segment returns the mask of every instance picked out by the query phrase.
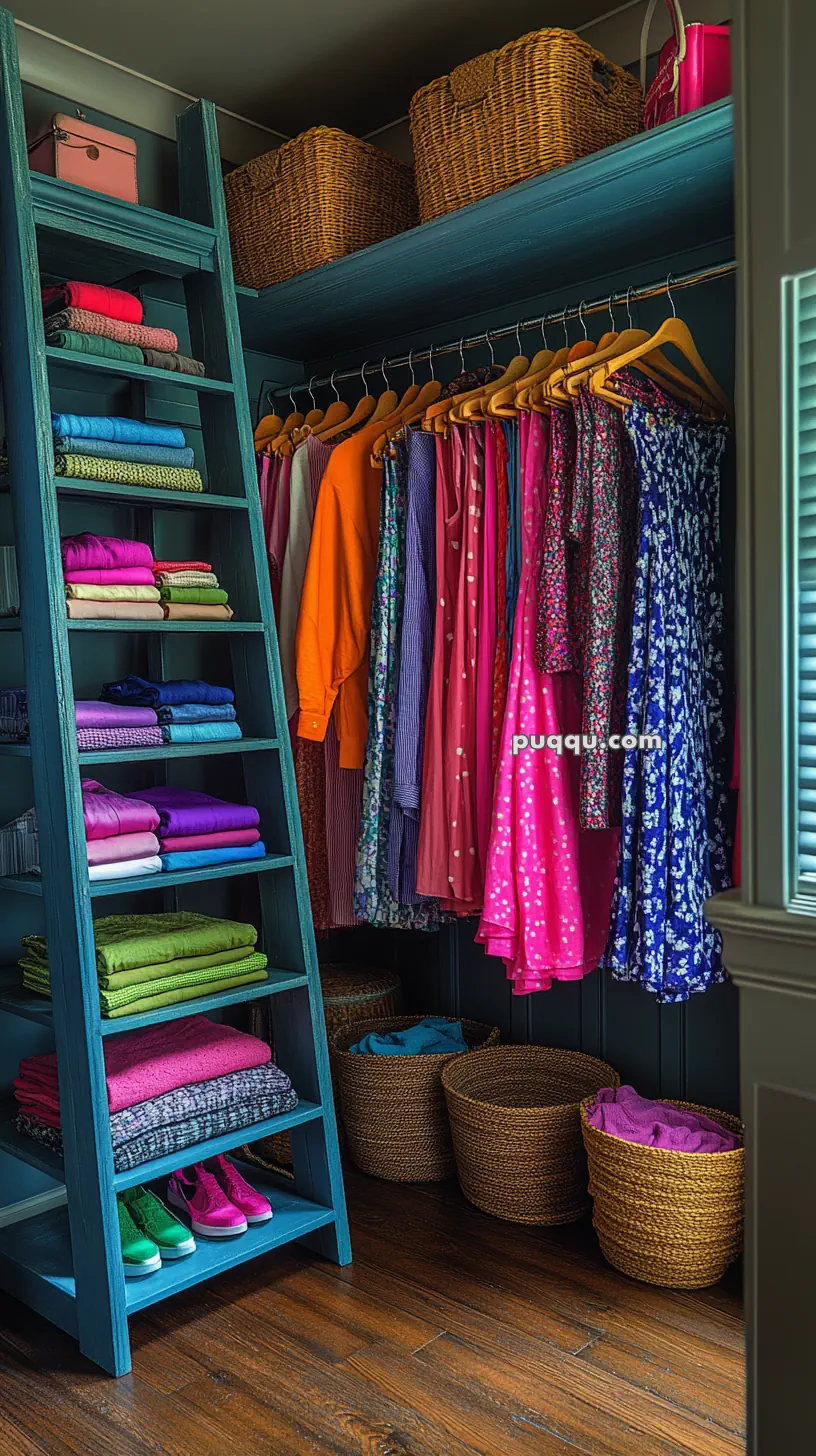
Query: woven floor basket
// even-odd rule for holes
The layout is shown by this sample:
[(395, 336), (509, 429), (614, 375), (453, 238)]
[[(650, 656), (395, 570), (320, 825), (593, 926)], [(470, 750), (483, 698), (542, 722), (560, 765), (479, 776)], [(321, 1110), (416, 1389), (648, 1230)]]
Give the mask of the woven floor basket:
[[(403, 1003), (402, 985), (398, 974), (385, 969), (373, 968), (357, 963), (326, 963), (319, 968), (327, 1037), (351, 1027), (355, 1022), (366, 1018), (396, 1015), (402, 1011)], [(292, 1162), (291, 1146), (288, 1131), (261, 1140), (253, 1146), (257, 1155), (266, 1161), (261, 1166), (288, 1167)], [(345, 1142), (339, 1108), (339, 1097), (336, 1079), (333, 1072), (333, 1082), (341, 1148)]]
[(409, 107), (420, 215), (424, 222), (632, 136), (641, 129), (643, 96), (638, 82), (630, 73), (613, 64), (571, 31), (547, 28), (527, 35), (499, 49), (473, 59), (416, 92)]
[[(588, 1157), (591, 1193), (594, 1201), (593, 1221), (605, 1259), (621, 1272), (647, 1283), (674, 1288), (702, 1288), (717, 1282), (742, 1249), (744, 1149), (716, 1153), (688, 1153), (638, 1145), (591, 1127), (586, 1116), (591, 1097), (581, 1107), (582, 1134)], [(685, 1102), (671, 1102), (676, 1107), (703, 1113), (731, 1131), (742, 1135), (743, 1125), (737, 1117)]]
[(619, 1078), (610, 1065), (582, 1053), (534, 1046), (505, 1046), (481, 1051), (449, 1063), (442, 1074), (460, 1183), (467, 1200), (493, 1216), (519, 1223), (555, 1225), (575, 1221), (589, 1210), (586, 1162), (581, 1137), (579, 1105), (583, 1098), (605, 1086), (619, 1086)]
[(338, 259), (414, 226), (418, 219), (412, 169), (364, 141), (334, 128), (318, 127), (306, 131), (276, 150), (254, 159), (225, 176), (224, 187), (236, 283), (260, 289)]
[[(369, 1032), (385, 1033), (411, 1027), (424, 1018), (402, 1016), (357, 1023), (354, 1030), (334, 1034), (331, 1044), (333, 1064), (340, 1090), (340, 1105), (350, 1153), (356, 1165), (368, 1174), (394, 1181), (437, 1181), (453, 1175), (455, 1164), (440, 1074), (451, 1058), (449, 1053), (409, 1056), (382, 1056), (351, 1053), (348, 1048)], [(480, 1023), (462, 1020), (463, 1035), (470, 1047), (491, 1045), (499, 1039), (499, 1030)], [(454, 1054), (455, 1061), (463, 1054)]]

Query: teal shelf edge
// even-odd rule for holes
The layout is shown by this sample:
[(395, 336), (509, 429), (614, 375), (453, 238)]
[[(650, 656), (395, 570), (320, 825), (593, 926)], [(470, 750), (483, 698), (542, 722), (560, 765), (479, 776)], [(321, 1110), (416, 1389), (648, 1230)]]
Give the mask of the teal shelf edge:
[[(308, 984), (307, 974), (271, 968), (263, 981), (130, 1016), (115, 1018), (98, 1018), (98, 1029), (101, 1036), (117, 1035), (140, 1028), (196, 1014), (204, 1014), (238, 1004), (302, 988)], [(50, 999), (32, 992), (21, 984), (19, 967), (0, 968), (0, 1011), (54, 1029), (53, 1006)]]
[[(239, 740), (229, 740), (221, 742), (203, 742), (186, 744), (166, 744), (160, 747), (127, 748), (111, 750), (85, 750), (78, 753), (80, 764), (101, 763), (123, 763), (161, 761), (185, 758), (218, 756), (256, 752), (274, 751), (280, 749), (280, 740), (276, 738), (244, 738)], [(31, 757), (31, 752), (29, 744), (0, 744), (0, 756)]]
[[(293, 856), (268, 855), (260, 859), (230, 862), (193, 871), (162, 871), (155, 874), (108, 881), (94, 881), (89, 884), (90, 895), (94, 898), (201, 883), (207, 881), (293, 867)], [(35, 874), (24, 874), (16, 876), (0, 876), (0, 889), (10, 890), (37, 896), (42, 896), (42, 877)]]
[[(252, 1227), (245, 1234), (233, 1239), (211, 1240), (197, 1239), (197, 1252), (188, 1258), (166, 1263), (157, 1274), (125, 1284), (128, 1315), (191, 1287), (269, 1251), (292, 1242), (336, 1221), (333, 1210), (280, 1186), (276, 1181), (254, 1168), (246, 1171), (252, 1184), (269, 1198), (275, 1212), (269, 1223)], [(73, 1304), (76, 1293), (67, 1212), (62, 1208), (0, 1230), (0, 1285), (73, 1334), (77, 1328)]]
[[(185, 492), (146, 487), (125, 486), (113, 483), (61, 477), (54, 477), (54, 485), (58, 495), (92, 499), (103, 499), (129, 506), (140, 505), (151, 506), (157, 509), (197, 508), (248, 510), (248, 503), (245, 497), (220, 494), (205, 490), (201, 492)], [(0, 493), (9, 493), (9, 476), (0, 477)]]
[[(66, 625), (70, 631), (143, 632), (231, 633), (235, 635), (261, 633), (265, 630), (263, 622), (207, 621), (94, 620), (69, 620)], [(22, 628), (20, 616), (13, 618), (0, 618), (0, 630), (18, 631)]]
[(119, 361), (104, 357), (74, 353), (70, 350), (47, 346), (45, 352), (49, 364), (100, 373), (126, 379), (133, 378), (166, 386), (189, 388), (204, 392), (229, 395), (234, 393), (234, 387), (230, 382), (194, 375), (190, 375), (127, 361)]
[(633, 279), (639, 266), (721, 242), (724, 255), (733, 249), (733, 106), (726, 100), (510, 188), (331, 263), (260, 291), (254, 299), (239, 291), (237, 301), (245, 347), (296, 357), (317, 359), (370, 346), (373, 342), (435, 326), (440, 318), (455, 319), (518, 303), (520, 299), (627, 272)]
[(127, 258), (139, 259), (141, 266), (178, 276), (195, 271), (213, 271), (216, 242), (216, 230), (174, 215), (165, 214), (138, 204), (127, 203), (98, 192), (32, 171), (31, 190), (36, 230), (70, 235), (72, 241), (82, 241), (90, 267), (96, 249), (114, 250)]

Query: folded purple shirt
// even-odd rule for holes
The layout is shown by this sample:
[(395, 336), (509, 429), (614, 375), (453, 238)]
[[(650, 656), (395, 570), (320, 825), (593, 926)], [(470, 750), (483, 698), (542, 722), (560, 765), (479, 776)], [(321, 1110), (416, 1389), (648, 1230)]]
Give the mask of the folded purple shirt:
[(218, 833), (222, 831), (258, 827), (260, 817), (257, 809), (249, 805), (230, 803), (203, 793), (174, 786), (152, 786), (138, 792), (138, 797), (144, 799), (158, 811), (161, 838)]
[(593, 1105), (587, 1112), (587, 1119), (591, 1126), (627, 1141), (647, 1146), (690, 1153), (713, 1153), (730, 1151), (742, 1146), (742, 1140), (723, 1126), (701, 1113), (681, 1109), (661, 1101), (655, 1101), (639, 1096), (631, 1086), (625, 1085), (617, 1089), (607, 1088), (598, 1092)]
[(133, 566), (105, 570), (101, 568), (74, 570), (64, 570), (64, 578), (66, 582), (105, 585), (139, 584), (144, 585), (156, 585), (153, 570), (146, 566)]
[(107, 789), (99, 782), (84, 778), (81, 782), (82, 788), (86, 840), (102, 839), (117, 835), (156, 831), (159, 825), (159, 815), (152, 804), (135, 796), (124, 796)]
[(63, 537), (61, 542), (63, 571), (107, 570), (139, 566), (153, 569), (153, 554), (151, 548), (145, 543), (125, 538), (98, 536), (92, 533), (82, 533), (75, 536)]
[(75, 705), (76, 728), (99, 728), (103, 727), (132, 728), (153, 726), (157, 725), (157, 716), (155, 711), (149, 708), (127, 706), (92, 700), (76, 700)]
[(77, 728), (77, 746), (80, 751), (93, 751), (137, 747), (162, 747), (164, 742), (161, 727), (157, 725), (142, 727), (125, 727)]

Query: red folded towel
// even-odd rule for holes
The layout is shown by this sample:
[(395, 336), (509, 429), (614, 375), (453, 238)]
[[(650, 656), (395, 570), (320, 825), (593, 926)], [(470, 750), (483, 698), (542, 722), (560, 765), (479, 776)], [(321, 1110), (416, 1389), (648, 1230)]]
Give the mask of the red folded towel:
[(135, 296), (125, 291), (96, 284), (71, 281), (59, 285), (42, 287), (42, 305), (46, 313), (65, 307), (84, 309), (115, 319), (138, 325), (142, 323), (143, 311), (141, 301)]
[(155, 575), (181, 571), (190, 571), (194, 570), (210, 572), (212, 568), (210, 563), (202, 561), (153, 561), (153, 571)]

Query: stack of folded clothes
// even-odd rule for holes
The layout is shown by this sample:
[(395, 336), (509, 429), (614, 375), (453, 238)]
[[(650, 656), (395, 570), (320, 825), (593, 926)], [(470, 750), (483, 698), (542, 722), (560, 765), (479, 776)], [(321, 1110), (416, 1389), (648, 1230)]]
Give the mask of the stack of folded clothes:
[(46, 345), (77, 353), (89, 354), (198, 376), (204, 376), (204, 364), (179, 353), (179, 342), (175, 333), (169, 329), (148, 327), (143, 324), (143, 308), (139, 298), (122, 290), (89, 283), (68, 282), (57, 286), (43, 287), (42, 292)]
[(163, 615), (158, 590), (154, 585), (152, 573), (153, 559), (151, 547), (139, 541), (84, 533), (73, 537), (63, 537), (61, 543), (68, 618), (163, 620)]
[[(165, 741), (156, 712), (152, 708), (90, 700), (76, 700), (75, 705), (78, 750), (83, 751), (129, 747), (160, 747)], [(0, 694), (0, 743), (26, 743), (29, 737), (29, 729), (26, 693), (24, 689), (1, 689)]]
[[(233, 690), (198, 680), (172, 680), (164, 682), (151, 682), (132, 675), (126, 679), (103, 685), (102, 698), (125, 711), (152, 711), (160, 726), (161, 742), (180, 743), (237, 740), (242, 738), (242, 731), (236, 720)], [(0, 713), (2, 709), (2, 698), (0, 694)]]
[(56, 476), (118, 484), (199, 493), (204, 490), (202, 477), (194, 465), (194, 452), (186, 443), (183, 431), (177, 425), (158, 425), (123, 417), (52, 413)]
[(227, 862), (260, 859), (266, 855), (266, 848), (258, 832), (259, 812), (252, 806), (225, 801), (200, 792), (172, 786), (152, 786), (143, 791), (149, 803), (155, 807), (159, 815), (158, 833), (162, 865), (166, 871), (191, 870)]
[(234, 614), (228, 604), (228, 593), (222, 589), (210, 563), (197, 561), (163, 562), (154, 562), (155, 580), (160, 592), (165, 614), (168, 619), (230, 620)]
[[(159, 815), (152, 804), (135, 796), (120, 795), (91, 779), (81, 780), (89, 880), (123, 879), (162, 872), (162, 862), (159, 856), (159, 843), (155, 833), (159, 823)], [(39, 869), (38, 863), (30, 868)]]
[(0, 693), (0, 742), (9, 744), (16, 743), (27, 743), (29, 736), (29, 727), (26, 690), (21, 688), (1, 688)]
[[(185, 911), (142, 915), (109, 916), (94, 920), (97, 973), (102, 1016), (112, 1018), (140, 1013), (263, 980), (266, 974), (267, 956), (256, 951), (257, 930), (251, 925)], [(47, 943), (43, 937), (27, 936), (22, 939), (23, 955), (20, 960), (24, 986), (43, 995), (51, 996)]]
[[(292, 1110), (299, 1101), (288, 1077), (272, 1063), (270, 1047), (260, 1039), (197, 1015), (108, 1038), (103, 1043), (114, 1169), (122, 1173), (153, 1159), (181, 1151), (207, 1139), (245, 1128)], [(54, 1053), (22, 1059), (15, 1085), (18, 1130), (61, 1152), (62, 1144), (57, 1061)]]

